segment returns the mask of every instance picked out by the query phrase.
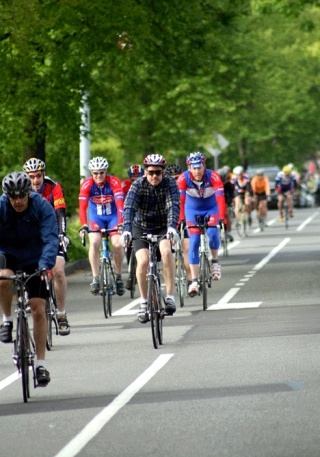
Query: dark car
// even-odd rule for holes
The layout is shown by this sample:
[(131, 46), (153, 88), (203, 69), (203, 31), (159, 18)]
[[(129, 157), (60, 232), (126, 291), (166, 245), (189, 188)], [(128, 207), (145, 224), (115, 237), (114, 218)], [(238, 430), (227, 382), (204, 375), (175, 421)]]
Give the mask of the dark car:
[(256, 164), (248, 167), (246, 171), (250, 178), (256, 175), (258, 169), (263, 169), (265, 175), (269, 178), (270, 186), (270, 198), (268, 202), (268, 209), (277, 209), (277, 194), (275, 191), (275, 179), (277, 175), (281, 170), (279, 166), (270, 164)]

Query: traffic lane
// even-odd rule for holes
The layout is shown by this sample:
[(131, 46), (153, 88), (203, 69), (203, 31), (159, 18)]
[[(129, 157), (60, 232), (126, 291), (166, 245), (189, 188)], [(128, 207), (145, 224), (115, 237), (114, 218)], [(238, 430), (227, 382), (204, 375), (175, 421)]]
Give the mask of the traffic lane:
[[(108, 424), (105, 431), (98, 434), (79, 455), (83, 456), (100, 455), (106, 447), (112, 456), (150, 455), (205, 456), (237, 455), (241, 456), (300, 455), (314, 455), (319, 446), (317, 400), (319, 395), (318, 374), (318, 335), (251, 339), (247, 338), (213, 342), (205, 336), (201, 341), (194, 341), (174, 346), (174, 356), (165, 368), (144, 387)], [(304, 449), (306, 453), (294, 454), (298, 449)], [(145, 353), (145, 349), (141, 350), (141, 358)], [(277, 451), (270, 454), (271, 449)]]

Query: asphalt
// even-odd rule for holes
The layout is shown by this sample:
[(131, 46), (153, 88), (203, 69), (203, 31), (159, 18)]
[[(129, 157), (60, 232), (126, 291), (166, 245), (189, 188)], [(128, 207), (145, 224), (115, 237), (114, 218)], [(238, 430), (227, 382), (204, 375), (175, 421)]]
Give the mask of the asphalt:
[(83, 270), (90, 270), (90, 266), (89, 261), (88, 259), (79, 259), (79, 260), (72, 262), (67, 262), (65, 266), (65, 273), (67, 276), (73, 274), (78, 271)]

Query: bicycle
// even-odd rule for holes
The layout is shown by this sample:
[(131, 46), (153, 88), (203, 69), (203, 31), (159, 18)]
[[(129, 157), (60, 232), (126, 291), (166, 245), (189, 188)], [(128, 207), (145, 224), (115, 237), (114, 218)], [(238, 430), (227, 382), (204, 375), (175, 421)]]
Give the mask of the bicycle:
[[(264, 208), (262, 204), (261, 203), (263, 200), (260, 199), (258, 195), (256, 195), (257, 200), (258, 198), (257, 205), (257, 210), (258, 222), (260, 230), (260, 231), (264, 231), (265, 225), (265, 221)], [(264, 202), (264, 205), (266, 205), (266, 202)]]
[[(199, 285), (199, 290), (198, 295), (202, 294), (203, 310), (205, 311), (207, 308), (207, 288), (211, 288), (212, 277), (210, 270), (209, 251), (209, 247), (207, 233), (208, 222), (210, 218), (209, 216), (201, 217), (203, 216), (196, 216), (197, 225), (188, 227), (191, 228), (200, 228), (200, 241), (199, 252), (200, 260), (199, 277), (198, 281)], [(218, 227), (216, 226), (210, 226), (211, 227)]]
[(236, 227), (238, 235), (242, 238), (248, 236), (247, 229), (249, 225), (248, 215), (244, 201), (244, 196), (240, 195), (240, 202), (236, 219)]
[(185, 268), (183, 251), (182, 249), (184, 237), (184, 229), (183, 224), (180, 224), (180, 237), (178, 241), (175, 246), (175, 263), (176, 267), (175, 272), (175, 283), (176, 289), (179, 295), (180, 307), (183, 307), (185, 299), (187, 296), (187, 277)]
[(163, 344), (163, 320), (166, 315), (164, 307), (162, 307), (162, 300), (164, 303), (164, 298), (161, 289), (160, 273), (158, 265), (159, 263), (157, 255), (157, 252), (159, 244), (163, 239), (166, 239), (167, 235), (162, 235), (146, 234), (137, 239), (146, 241), (148, 244), (148, 258), (147, 281), (147, 309), (146, 313), (151, 324), (152, 339), (154, 348), (156, 349)]
[(53, 345), (53, 328), (55, 328), (55, 334), (58, 335), (59, 333), (59, 328), (57, 314), (57, 306), (55, 293), (54, 286), (52, 280), (48, 281), (47, 288), (48, 292), (45, 305), (46, 307), (47, 329), (46, 348), (50, 351)]
[(289, 227), (289, 210), (287, 198), (287, 194), (285, 192), (283, 195), (284, 198), (283, 203), (284, 218), (285, 226), (286, 229), (290, 228)]
[[(100, 289), (99, 293), (102, 297), (103, 305), (103, 309), (105, 318), (112, 317), (112, 297), (116, 292), (116, 288), (115, 284), (116, 282), (114, 268), (112, 262), (111, 254), (108, 246), (109, 238), (111, 233), (119, 233), (117, 229), (108, 229), (105, 228), (97, 230), (91, 230), (87, 233), (101, 233), (101, 241), (100, 264)], [(84, 234), (82, 241), (83, 246), (87, 245), (86, 244), (86, 238)]]
[[(0, 280), (12, 280), (16, 289), (17, 298), (16, 309), (15, 311), (17, 315), (16, 326), (16, 333), (15, 338), (13, 341), (13, 361), (17, 368), (22, 380), (22, 390), (24, 403), (27, 403), (30, 396), (30, 383), (29, 370), (32, 369), (33, 382), (34, 388), (38, 387), (36, 377), (35, 366), (34, 362), (36, 353), (36, 349), (34, 340), (29, 328), (27, 308), (29, 301), (28, 293), (26, 286), (29, 279), (44, 272), (38, 271), (32, 274), (27, 274), (22, 271), (18, 271), (13, 275), (0, 276)], [(1, 269), (5, 269), (5, 259), (0, 259)]]

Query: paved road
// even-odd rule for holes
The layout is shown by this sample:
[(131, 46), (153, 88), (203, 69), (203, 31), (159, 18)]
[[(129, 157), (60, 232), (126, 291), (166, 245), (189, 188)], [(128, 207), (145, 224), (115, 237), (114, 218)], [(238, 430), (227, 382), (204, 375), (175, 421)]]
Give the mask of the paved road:
[(88, 288), (91, 279), (88, 270), (80, 270), (68, 276), (68, 300), (71, 334), (67, 337), (55, 337), (53, 350), (47, 356), (47, 363), (53, 380), (46, 389), (32, 389), (30, 402), (23, 405), (20, 380), (10, 382), (14, 369), (11, 359), (11, 345), (0, 345), (0, 416), (1, 456), (65, 457), (82, 456), (142, 457), (146, 456), (209, 457), (320, 457), (319, 372), (320, 319), (319, 278), (320, 213), (318, 208), (297, 210), (288, 230), (275, 220), (276, 212), (270, 212), (270, 226), (261, 234), (254, 223), (248, 238), (241, 240), (236, 237), (227, 258), (221, 258), (223, 277), (210, 291), (209, 310), (202, 312), (201, 297), (188, 298), (183, 309), (178, 309), (174, 317), (165, 319), (164, 332), (165, 343), (161, 349), (153, 350), (149, 325), (141, 325), (136, 321), (137, 303), (131, 303), (129, 296), (115, 297), (113, 318), (104, 319), (101, 299), (90, 295)]

